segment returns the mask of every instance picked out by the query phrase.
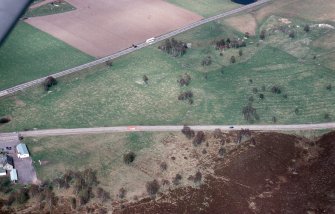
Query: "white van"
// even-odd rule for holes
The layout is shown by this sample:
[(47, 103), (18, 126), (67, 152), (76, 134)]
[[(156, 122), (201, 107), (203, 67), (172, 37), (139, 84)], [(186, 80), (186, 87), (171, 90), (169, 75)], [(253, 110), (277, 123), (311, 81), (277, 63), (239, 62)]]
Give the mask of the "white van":
[(148, 39), (147, 38), (146, 43), (151, 44), (155, 41), (155, 38), (153, 37)]

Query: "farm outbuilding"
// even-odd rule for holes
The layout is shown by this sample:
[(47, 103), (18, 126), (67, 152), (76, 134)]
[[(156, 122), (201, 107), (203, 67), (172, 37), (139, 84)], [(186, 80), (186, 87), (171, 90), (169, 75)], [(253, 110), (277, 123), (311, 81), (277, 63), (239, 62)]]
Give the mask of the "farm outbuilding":
[(14, 168), (13, 159), (13, 158), (7, 155), (1, 154), (0, 157), (0, 168), (2, 168), (6, 170), (12, 170)]
[(21, 143), (16, 146), (16, 147), (18, 154), (17, 153), (18, 158), (25, 158), (29, 157), (29, 153), (26, 145), (22, 143)]
[(16, 182), (18, 180), (17, 171), (18, 170), (14, 169), (10, 171), (10, 178), (12, 182)]

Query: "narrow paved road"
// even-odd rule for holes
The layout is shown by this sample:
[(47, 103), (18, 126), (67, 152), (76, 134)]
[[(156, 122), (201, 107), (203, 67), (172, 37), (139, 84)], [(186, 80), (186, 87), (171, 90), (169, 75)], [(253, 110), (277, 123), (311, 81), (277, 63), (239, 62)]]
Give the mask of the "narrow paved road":
[[(51, 75), (55, 78), (57, 78), (73, 73), (81, 71), (81, 70), (105, 63), (108, 61), (119, 57), (135, 51), (148, 46), (159, 42), (191, 29), (207, 23), (218, 19), (233, 15), (253, 9), (268, 2), (273, 0), (260, 0), (256, 2), (227, 12), (226, 12), (198, 21), (186, 26), (176, 30), (163, 35), (161, 35), (155, 38), (155, 41), (150, 44), (144, 42), (137, 45), (137, 48), (128, 48), (116, 53), (79, 66), (59, 72)], [(17, 92), (39, 84), (43, 82), (47, 76), (28, 82), (0, 91), (0, 98), (5, 96), (9, 96)]]
[[(166, 125), (168, 126), (130, 126), (108, 127), (85, 128), (65, 129), (48, 129), (44, 130), (24, 131), (18, 133), (20, 136), (27, 137), (55, 136), (68, 135), (96, 134), (106, 133), (127, 132), (159, 132), (180, 131), (184, 127), (179, 125), (175, 126), (171, 125), (172, 126)], [(211, 131), (219, 128), (224, 131), (232, 130), (236, 130), (247, 129), (257, 131), (284, 131), (307, 130), (314, 130), (331, 129), (335, 129), (335, 123), (321, 123), (319, 124), (305, 124), (283, 125), (239, 125), (235, 126), (221, 125), (202, 125), (190, 126), (193, 130), (197, 131), (201, 130), (206, 131)], [(18, 134), (16, 133), (0, 133), (0, 139), (13, 135)]]

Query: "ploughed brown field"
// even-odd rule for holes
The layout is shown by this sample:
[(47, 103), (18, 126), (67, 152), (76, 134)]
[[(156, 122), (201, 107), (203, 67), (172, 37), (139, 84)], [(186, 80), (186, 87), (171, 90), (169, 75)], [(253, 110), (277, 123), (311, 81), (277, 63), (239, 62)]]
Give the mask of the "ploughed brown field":
[(198, 188), (185, 187), (171, 190), (159, 196), (154, 200), (148, 198), (137, 202), (126, 205), (117, 209), (114, 213), (209, 213), (213, 214), (222, 213), (335, 213), (335, 131), (323, 136), (316, 142), (295, 136), (275, 133), (266, 133), (254, 134), (255, 142), (245, 142), (227, 154), (225, 158), (213, 160), (215, 167), (214, 174), (206, 176), (205, 182)]
[(158, 36), (174, 30), (201, 19), (202, 17), (194, 13), (173, 5), (162, 0), (96, 0), (92, 1), (88, 0), (66, 0), (78, 9), (64, 13), (32, 18), (25, 21), (41, 30), (42, 30), (88, 54), (97, 57), (102, 57), (111, 54), (129, 47), (133, 44), (142, 42), (149, 38)]

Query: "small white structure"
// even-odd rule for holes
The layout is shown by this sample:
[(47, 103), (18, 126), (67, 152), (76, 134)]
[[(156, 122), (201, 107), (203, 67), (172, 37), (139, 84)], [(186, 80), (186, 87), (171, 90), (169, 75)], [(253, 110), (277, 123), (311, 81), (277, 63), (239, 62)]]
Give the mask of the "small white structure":
[(21, 143), (16, 146), (16, 147), (18, 154), (17, 153), (18, 158), (25, 158), (29, 157), (29, 153), (27, 148), (25, 144)]
[(148, 39), (147, 38), (146, 43), (151, 44), (155, 41), (155, 38), (153, 37)]
[(2, 168), (0, 168), (0, 176), (6, 176), (6, 170)]
[(12, 169), (10, 172), (10, 178), (12, 182), (16, 182), (18, 180), (17, 171), (16, 169)]

